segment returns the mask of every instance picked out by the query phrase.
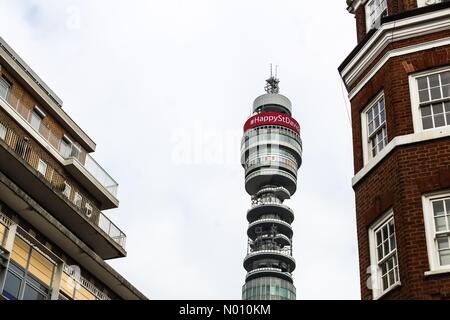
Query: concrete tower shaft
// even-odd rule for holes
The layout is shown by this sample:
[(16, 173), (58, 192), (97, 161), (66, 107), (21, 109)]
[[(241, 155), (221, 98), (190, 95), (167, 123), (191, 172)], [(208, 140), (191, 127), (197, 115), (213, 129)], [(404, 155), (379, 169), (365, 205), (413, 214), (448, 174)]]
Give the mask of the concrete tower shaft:
[(244, 267), (247, 271), (246, 282), (242, 288), (243, 300), (296, 300), (296, 291), (293, 281), (292, 273), (297, 265), (292, 254), (292, 243), (293, 231), (291, 225), (294, 219), (294, 212), (283, 203), (297, 191), (297, 173), (302, 161), (302, 142), (300, 136), (300, 127), (297, 121), (291, 117), (292, 105), (288, 98), (278, 93), (278, 79), (271, 77), (267, 82), (266, 89), (267, 93), (256, 98), (253, 105), (253, 113), (244, 126), (244, 134), (241, 146), (241, 163), (245, 170), (245, 186), (247, 193), (251, 196), (252, 204), (246, 215), (249, 223), (247, 232), (248, 238), (248, 245), (247, 254), (244, 260)]

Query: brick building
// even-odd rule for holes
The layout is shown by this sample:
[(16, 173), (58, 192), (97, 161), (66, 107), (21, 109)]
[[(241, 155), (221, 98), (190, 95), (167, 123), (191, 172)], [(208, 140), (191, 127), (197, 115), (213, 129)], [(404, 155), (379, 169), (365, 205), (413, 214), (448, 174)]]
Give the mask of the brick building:
[(341, 65), (339, 71), (348, 91), (351, 104), (355, 177), (351, 182), (355, 191), (362, 299), (450, 299), (450, 57), (450, 1), (439, 0), (347, 0), (348, 11), (355, 15), (358, 44)]
[(104, 261), (126, 256), (125, 243), (127, 236), (101, 211), (118, 207), (117, 193), (118, 183), (90, 156), (97, 146), (65, 112), (62, 107), (62, 102), (15, 52), (0, 37), (0, 299), (53, 300), (70, 300), (147, 299), (139, 291)]

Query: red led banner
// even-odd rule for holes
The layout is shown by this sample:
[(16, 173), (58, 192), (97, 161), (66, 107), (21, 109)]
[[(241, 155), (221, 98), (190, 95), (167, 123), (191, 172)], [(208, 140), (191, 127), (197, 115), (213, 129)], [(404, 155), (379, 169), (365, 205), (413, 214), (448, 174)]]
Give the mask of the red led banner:
[(253, 116), (247, 120), (244, 126), (244, 133), (253, 128), (262, 126), (267, 125), (278, 125), (286, 127), (293, 130), (299, 134), (300, 134), (300, 126), (298, 122), (293, 118), (289, 115), (275, 112), (266, 112)]

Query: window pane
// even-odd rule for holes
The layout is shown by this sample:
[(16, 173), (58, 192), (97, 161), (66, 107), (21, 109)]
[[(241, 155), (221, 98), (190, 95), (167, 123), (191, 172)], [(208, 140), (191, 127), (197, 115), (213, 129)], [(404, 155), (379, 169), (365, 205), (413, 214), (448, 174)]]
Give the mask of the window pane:
[(389, 284), (392, 285), (397, 281), (395, 281), (394, 270), (393, 270), (389, 272)]
[(447, 236), (442, 236), (444, 237), (439, 237), (437, 238), (438, 248), (440, 250), (445, 249), (449, 249), (448, 238)]
[(368, 113), (368, 122), (370, 123), (373, 119), (373, 111), (372, 113), (373, 109), (371, 109)]
[(433, 204), (433, 210), (435, 218), (437, 216), (444, 215), (444, 205), (442, 200), (438, 200), (440, 201), (434, 201)]
[(390, 241), (390, 243), (391, 249), (395, 249), (396, 247), (395, 236), (391, 236)]
[(422, 117), (429, 116), (431, 115), (431, 106), (426, 106), (421, 108), (421, 113)]
[(450, 84), (450, 71), (448, 71), (441, 74), (441, 79), (442, 85), (449, 84)]
[(369, 135), (373, 133), (374, 129), (373, 123), (372, 121), (369, 125)]
[(433, 121), (431, 116), (427, 117), (424, 117), (422, 120), (423, 128), (424, 130), (427, 129), (433, 128)]
[(450, 112), (450, 102), (446, 102), (444, 103), (445, 107), (445, 111), (447, 112)]
[(6, 99), (8, 93), (10, 88), (9, 83), (7, 83), (4, 79), (0, 77), (0, 97), (4, 99)]
[(423, 77), (418, 79), (417, 78), (418, 86), (419, 90), (428, 89), (428, 82), (427, 77)]
[(3, 294), (10, 300), (14, 300), (18, 299), (21, 282), (21, 279), (15, 275), (10, 271), (8, 271), (7, 276), (5, 282)]
[(436, 104), (432, 105), (434, 115), (443, 113), (443, 106), (440, 102), (439, 104)]
[(431, 98), (432, 100), (436, 99), (440, 99), (442, 97), (441, 94), (441, 88), (439, 87), (435, 88), (431, 88)]
[(450, 97), (450, 85), (447, 85), (442, 87), (443, 97)]
[(388, 289), (389, 287), (387, 275), (386, 275), (382, 277), (383, 289), (384, 290)]
[(425, 102), (430, 100), (429, 92), (428, 89), (427, 90), (423, 90), (419, 91), (419, 94), (420, 102)]
[(444, 114), (439, 114), (434, 117), (435, 127), (440, 127), (445, 126), (445, 119)]
[(31, 114), (31, 118), (30, 123), (31, 125), (35, 130), (39, 131), (41, 125), (42, 119), (37, 113), (33, 111)]
[(388, 228), (386, 224), (382, 229), (383, 235), (383, 240), (387, 239), (388, 237)]
[(431, 88), (435, 87), (439, 87), (440, 86), (439, 75), (440, 74), (434, 74), (436, 75), (432, 75), (428, 77), (429, 79), (430, 86)]
[(435, 219), (435, 228), (437, 232), (444, 231), (447, 229), (446, 222), (446, 221), (445, 217), (438, 217), (436, 218)]
[(450, 263), (450, 250), (442, 250), (444, 251), (440, 251), (439, 256), (440, 254), (440, 263), (442, 266), (445, 265), (449, 265)]
[(384, 251), (386, 256), (391, 251), (389, 247), (389, 241), (385, 241), (383, 247), (384, 245)]
[(23, 300), (46, 300), (46, 298), (43, 294), (39, 292), (28, 284), (26, 284), (24, 293), (23, 298)]

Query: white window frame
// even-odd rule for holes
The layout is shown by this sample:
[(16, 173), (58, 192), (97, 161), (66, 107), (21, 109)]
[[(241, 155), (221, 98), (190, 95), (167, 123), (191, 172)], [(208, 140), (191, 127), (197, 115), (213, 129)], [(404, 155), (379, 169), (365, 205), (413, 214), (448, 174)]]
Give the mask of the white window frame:
[[(75, 192), (75, 194), (73, 202), (78, 208), (81, 208), (83, 198), (81, 194), (77, 192)], [(79, 202), (79, 203), (76, 202), (80, 201)]]
[(371, 280), (371, 284), (373, 299), (376, 300), (380, 298), (384, 295), (401, 285), (400, 275), (398, 281), (385, 290), (383, 290), (382, 281), (382, 276), (380, 268), (378, 263), (377, 252), (377, 247), (376, 236), (375, 232), (381, 227), (392, 219), (394, 219), (394, 227), (396, 247), (394, 254), (397, 256), (397, 266), (400, 271), (400, 266), (398, 257), (398, 253), (397, 232), (395, 226), (394, 212), (392, 208), (384, 214), (374, 223), (370, 226), (369, 231), (369, 241)]
[[(31, 110), (29, 124), (38, 132), (40, 132), (40, 128), (42, 125), (43, 121), (45, 117), (45, 113), (37, 106), (36, 106)], [(33, 125), (33, 116), (36, 116), (39, 120), (39, 124), (38, 128), (35, 128)]]
[(64, 185), (63, 195), (67, 198), (70, 199), (70, 197), (72, 188), (65, 180)]
[[(377, 21), (381, 18), (382, 14), (381, 12), (380, 15), (375, 17), (374, 23), (370, 23), (372, 22), (370, 18), (371, 16), (370, 6), (372, 2), (377, 1), (375, 0), (367, 0), (365, 4), (365, 9), (366, 29), (366, 33), (367, 33), (372, 29), (377, 26)], [(387, 6), (388, 0), (378, 0), (381, 1), (385, 1), (386, 5), (386, 13), (388, 9)]]
[(420, 103), (419, 94), (418, 83), (417, 79), (423, 77), (450, 71), (450, 66), (446, 66), (448, 67), (444, 67), (425, 71), (413, 74), (409, 76), (409, 82), (411, 101), (411, 107), (413, 119), (413, 125), (415, 134), (416, 133), (427, 131), (431, 131), (435, 130), (439, 131), (449, 127), (449, 125), (440, 127), (427, 129), (423, 130), (422, 118), (420, 108)]
[(11, 85), (4, 77), (0, 76), (0, 82), (4, 83), (4, 85), (5, 83), (7, 88), (6, 92), (6, 96), (4, 97), (0, 97), (1, 98), (5, 100), (8, 98), (9, 93), (11, 89)]
[[(40, 159), (39, 159), (38, 164), (37, 171), (45, 177), (48, 169), (48, 165), (44, 160)], [(42, 165), (42, 168), (46, 168), (42, 171), (44, 171), (43, 173), (40, 169)]]
[[(59, 151), (59, 152), (63, 157), (68, 158), (70, 157), (72, 150), (74, 144), (73, 143), (71, 139), (65, 134), (64, 134), (60, 142)], [(68, 154), (64, 154), (65, 150), (62, 149), (63, 144), (65, 144), (68, 148)]]
[(432, 201), (445, 198), (450, 198), (450, 190), (446, 190), (448, 191), (443, 191), (426, 194), (422, 196), (422, 201), (424, 218), (426, 235), (427, 248), (429, 263), (430, 271), (426, 272), (425, 275), (436, 273), (443, 273), (450, 272), (450, 265), (441, 266), (440, 263), (439, 254), (436, 241), (435, 233), (434, 213), (432, 205)]
[(377, 154), (374, 158), (372, 155), (372, 148), (368, 146), (370, 143), (368, 135), (368, 127), (367, 112), (373, 107), (382, 99), (384, 100), (385, 115), (386, 131), (387, 129), (387, 115), (386, 102), (384, 94), (384, 91), (382, 91), (364, 108), (360, 115), (361, 117), (361, 127), (362, 141), (363, 157), (364, 165), (366, 165), (373, 159), (379, 155), (387, 146), (389, 142), (384, 146), (383, 150), (377, 152)]

